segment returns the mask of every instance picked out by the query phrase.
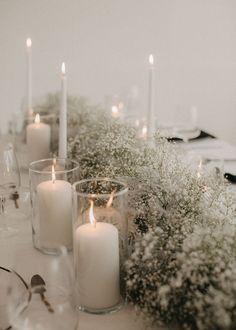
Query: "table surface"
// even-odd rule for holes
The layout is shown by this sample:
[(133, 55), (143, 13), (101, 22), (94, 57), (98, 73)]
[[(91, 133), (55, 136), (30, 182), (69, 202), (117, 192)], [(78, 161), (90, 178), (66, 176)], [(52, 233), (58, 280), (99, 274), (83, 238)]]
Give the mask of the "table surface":
[[(119, 330), (121, 329), (126, 330), (143, 330), (147, 328), (141, 319), (136, 316), (133, 307), (129, 306), (125, 306), (123, 309), (115, 313), (108, 315), (98, 316), (80, 312), (79, 317), (79, 330)], [(236, 147), (217, 139), (201, 139), (187, 143), (181, 143), (182, 147), (187, 151), (191, 151), (194, 156), (198, 156), (215, 159), (215, 158), (224, 160), (224, 171), (229, 172), (236, 175)], [(18, 235), (11, 238), (3, 239), (0, 240), (0, 266), (7, 267), (11, 266), (15, 251), (20, 246), (28, 252), (32, 251), (32, 258), (35, 258), (39, 252), (33, 248), (32, 244), (30, 219), (25, 219), (20, 222)], [(1, 299), (0, 301), (0, 330), (3, 325), (2, 323), (6, 316), (7, 315), (1, 315)], [(27, 185), (28, 181), (27, 175), (26, 174), (22, 176), (24, 185)], [(152, 329), (167, 329), (161, 327), (149, 328)]]

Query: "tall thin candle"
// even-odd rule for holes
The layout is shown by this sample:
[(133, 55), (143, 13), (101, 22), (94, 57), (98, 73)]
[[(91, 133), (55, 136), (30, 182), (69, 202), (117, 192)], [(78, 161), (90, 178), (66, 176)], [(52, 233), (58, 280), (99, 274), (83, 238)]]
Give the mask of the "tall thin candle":
[(27, 109), (30, 114), (32, 111), (32, 42), (30, 38), (27, 38), (26, 42), (27, 50)]
[(62, 72), (61, 80), (61, 99), (60, 118), (59, 139), (59, 158), (66, 158), (67, 156), (67, 80), (65, 68), (65, 64), (63, 61), (61, 68), (61, 74)]
[(151, 54), (150, 53), (149, 60), (149, 64), (148, 85), (148, 104), (147, 123), (147, 133), (148, 137), (151, 137), (155, 132), (155, 127), (154, 108), (154, 96), (155, 98), (154, 91), (154, 56)]

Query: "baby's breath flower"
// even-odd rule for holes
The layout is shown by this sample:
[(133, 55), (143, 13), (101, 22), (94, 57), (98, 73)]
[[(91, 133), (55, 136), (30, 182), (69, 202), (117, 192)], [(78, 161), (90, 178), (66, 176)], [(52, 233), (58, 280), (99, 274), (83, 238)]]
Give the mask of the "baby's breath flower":
[[(234, 224), (236, 217), (236, 201), (230, 187), (216, 171), (200, 178), (183, 162), (184, 153), (178, 146), (158, 136), (155, 137), (155, 145), (138, 139), (136, 130), (128, 125), (115, 119), (99, 108), (88, 105), (85, 99), (69, 97), (68, 108), (68, 130), (69, 134), (68, 149), (68, 156), (79, 161), (81, 179), (100, 176), (116, 178), (127, 182), (129, 189), (129, 241), (131, 254), (126, 264), (126, 282), (129, 299), (135, 304), (136, 310), (148, 320), (157, 323), (180, 323), (183, 329), (224, 329), (231, 330), (236, 328), (236, 228)], [(36, 112), (59, 112), (59, 94), (48, 96), (46, 103), (38, 106)]]

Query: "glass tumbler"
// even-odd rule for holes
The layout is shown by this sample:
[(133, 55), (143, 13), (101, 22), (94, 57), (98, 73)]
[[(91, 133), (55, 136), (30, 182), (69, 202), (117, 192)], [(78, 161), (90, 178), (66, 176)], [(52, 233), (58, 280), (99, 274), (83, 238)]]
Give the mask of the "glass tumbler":
[(126, 185), (118, 181), (106, 178), (96, 178), (79, 181), (73, 184), (73, 235), (74, 257), (77, 298), (77, 303), (82, 311), (98, 314), (105, 314), (116, 310), (120, 308), (125, 300), (124, 269), (124, 263), (127, 257), (127, 199), (128, 189)]
[(55, 159), (49, 159), (41, 160), (31, 163), (29, 171), (30, 177), (31, 211), (32, 229), (33, 241), (34, 247), (45, 253), (56, 253), (57, 249), (56, 246), (61, 245), (65, 246), (68, 250), (72, 250), (72, 184), (78, 180), (78, 163), (69, 159)]
[(7, 308), (9, 320), (9, 324), (16, 330), (29, 330), (33, 329), (42, 330), (65, 330), (69, 329), (73, 330), (77, 329), (78, 323), (78, 312), (75, 305), (74, 278), (72, 263), (65, 247), (58, 247), (58, 253), (55, 255), (45, 255), (34, 249), (27, 249), (22, 245), (16, 252), (9, 277), (8, 287)]

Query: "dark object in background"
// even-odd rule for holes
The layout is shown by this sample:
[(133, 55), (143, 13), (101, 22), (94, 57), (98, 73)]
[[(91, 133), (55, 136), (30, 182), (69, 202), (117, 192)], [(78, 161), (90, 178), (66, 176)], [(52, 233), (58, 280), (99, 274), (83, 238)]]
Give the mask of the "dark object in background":
[[(196, 140), (204, 138), (214, 138), (216, 137), (212, 135), (207, 133), (208, 132), (202, 131), (201, 131), (199, 136), (193, 139), (189, 139), (192, 140)], [(182, 141), (182, 139), (175, 137), (171, 137), (173, 138), (168, 138), (168, 141)]]
[(233, 175), (229, 173), (225, 173), (224, 176), (225, 180), (226, 179), (233, 184), (236, 184), (236, 175)]

